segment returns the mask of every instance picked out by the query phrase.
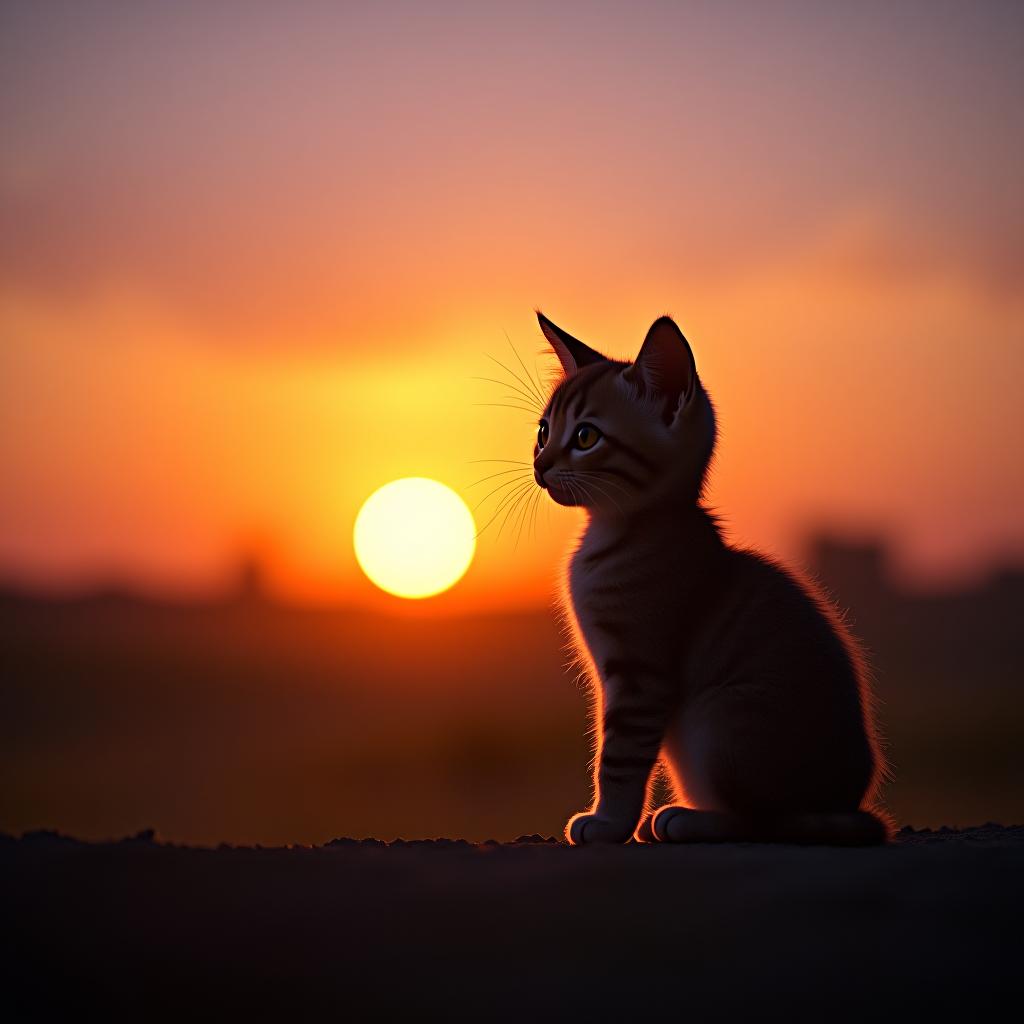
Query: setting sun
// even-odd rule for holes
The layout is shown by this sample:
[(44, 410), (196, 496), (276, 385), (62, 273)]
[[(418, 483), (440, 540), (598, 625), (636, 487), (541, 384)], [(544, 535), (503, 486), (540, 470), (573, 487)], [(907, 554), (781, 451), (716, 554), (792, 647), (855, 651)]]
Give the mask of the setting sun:
[(432, 596), (450, 588), (464, 575), (474, 557), (476, 530), (472, 514), (460, 497), (448, 487), (432, 479), (413, 477), (393, 481), (374, 492), (362, 505), (354, 526), (354, 547), (359, 564), (369, 579), (383, 590), (403, 598), (416, 599)]

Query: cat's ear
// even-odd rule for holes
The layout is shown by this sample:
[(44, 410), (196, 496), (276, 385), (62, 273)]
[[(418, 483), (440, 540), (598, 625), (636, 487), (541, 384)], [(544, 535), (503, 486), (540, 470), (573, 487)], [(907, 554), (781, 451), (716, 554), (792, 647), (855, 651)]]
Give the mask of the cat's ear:
[(541, 329), (557, 356), (567, 377), (572, 376), (584, 366), (606, 361), (605, 357), (558, 327), (537, 310), (537, 316)]
[(645, 391), (666, 397), (666, 422), (670, 422), (676, 412), (684, 407), (692, 397), (697, 383), (697, 372), (694, 358), (688, 342), (674, 321), (670, 317), (664, 316), (656, 320), (649, 330), (638, 355), (631, 367), (623, 373), (625, 377), (641, 385)]

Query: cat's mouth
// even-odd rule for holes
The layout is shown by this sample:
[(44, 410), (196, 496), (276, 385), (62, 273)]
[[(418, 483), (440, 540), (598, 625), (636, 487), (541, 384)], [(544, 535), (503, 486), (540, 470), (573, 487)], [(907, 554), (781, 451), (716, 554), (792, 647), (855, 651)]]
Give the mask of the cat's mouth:
[(549, 482), (546, 488), (551, 498), (557, 503), (564, 506), (574, 506), (578, 504), (577, 498), (569, 490), (562, 488), (555, 482)]

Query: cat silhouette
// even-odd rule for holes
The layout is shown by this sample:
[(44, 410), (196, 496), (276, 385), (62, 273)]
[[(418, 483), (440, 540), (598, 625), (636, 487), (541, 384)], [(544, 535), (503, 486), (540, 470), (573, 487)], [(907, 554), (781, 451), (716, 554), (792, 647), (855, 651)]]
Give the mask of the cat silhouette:
[[(576, 646), (594, 687), (597, 747), (593, 805), (567, 822), (566, 835), (571, 844), (630, 841), (687, 842), (756, 840), (859, 845), (886, 842), (892, 827), (874, 801), (885, 769), (877, 738), (868, 674), (860, 648), (831, 603), (815, 585), (760, 553), (730, 546), (702, 501), (707, 471), (716, 443), (716, 415), (687, 341), (671, 317), (661, 317), (651, 326), (633, 363), (608, 359), (538, 313), (539, 324), (564, 370), (540, 418), (533, 456), (534, 479), (556, 503), (584, 508), (587, 524), (567, 566), (563, 601)], [(675, 802), (652, 812), (647, 807), (652, 777), (659, 760), (671, 781)]]

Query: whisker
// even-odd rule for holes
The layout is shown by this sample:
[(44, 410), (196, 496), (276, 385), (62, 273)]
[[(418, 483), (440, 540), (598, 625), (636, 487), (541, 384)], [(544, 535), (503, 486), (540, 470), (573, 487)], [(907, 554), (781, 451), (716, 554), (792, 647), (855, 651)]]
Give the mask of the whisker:
[(539, 381), (535, 382), (522, 358), (515, 347), (507, 331), (503, 332), (509, 345), (524, 371), (526, 375), (537, 394), (539, 400), (543, 403), (543, 397), (542, 390), (539, 386)]
[[(581, 481), (576, 482), (584, 496), (584, 498), (592, 503), (595, 501), (595, 497), (592, 491), (585, 483)], [(617, 502), (609, 495), (605, 494), (604, 496), (608, 497), (618, 508)]]
[(536, 542), (537, 536), (537, 520), (541, 502), (542, 491), (538, 490), (537, 495), (537, 500), (534, 502), (530, 530), (532, 539)]
[(531, 417), (536, 415), (536, 410), (520, 405), (515, 405), (503, 403), (471, 403), (476, 407), (496, 407), (512, 409), (518, 411), (528, 413)]
[(521, 511), (513, 525), (513, 529), (515, 532), (515, 538), (513, 546), (513, 551), (517, 550), (522, 533), (523, 524), (528, 513), (531, 503), (535, 498), (536, 494), (530, 494), (522, 505)]
[(539, 412), (544, 407), (535, 405), (537, 398), (527, 391), (506, 381), (501, 381), (493, 378), (478, 376), (473, 376), (470, 379), (491, 383), (512, 390)]
[(600, 480), (606, 484), (617, 488), (625, 494), (632, 493), (630, 489), (609, 474), (607, 474), (603, 471), (574, 470), (573, 473), (583, 479), (596, 479)]
[(509, 505), (496, 536), (496, 541), (499, 540), (504, 528), (509, 522), (511, 517), (515, 511), (529, 495), (528, 486), (526, 490), (521, 490), (517, 495), (514, 501)]
[(522, 539), (523, 532), (526, 528), (526, 525), (529, 521), (530, 514), (537, 504), (537, 496), (542, 492), (539, 486), (529, 497), (529, 501), (526, 502), (526, 507), (523, 513), (522, 520), (519, 524), (519, 530), (515, 540), (517, 546)]
[(467, 488), (475, 486), (494, 478), (505, 475), (516, 473), (526, 473), (526, 469), (510, 469), (506, 470), (498, 471), (482, 478), (468, 485)]
[(576, 483), (582, 489), (586, 483), (591, 482), (596, 483), (596, 481), (588, 481), (579, 471), (573, 470), (566, 474), (572, 482)]
[(528, 539), (536, 536), (532, 532), (536, 513), (539, 503), (541, 491), (539, 490), (534, 494), (534, 499), (531, 503), (528, 516), (524, 525), (525, 529), (525, 533)]
[(487, 500), (493, 495), (504, 488), (513, 486), (524, 481), (515, 479), (510, 481), (506, 481), (496, 487), (490, 492), (482, 498), (473, 506), (473, 510), (475, 511)]
[(573, 470), (572, 472), (582, 478), (598, 478), (606, 484), (617, 487), (626, 495), (632, 493), (627, 487), (609, 475), (601, 471)]
[(581, 486), (579, 482), (576, 478), (574, 472), (566, 471), (559, 476), (559, 483), (563, 484), (569, 490), (575, 501), (577, 498), (577, 492), (573, 486)]
[(479, 538), (486, 529), (490, 526), (512, 498), (521, 492), (525, 492), (531, 485), (527, 482), (520, 482), (518, 490), (514, 490), (505, 495), (498, 504), (493, 514), (486, 524), (478, 532), (476, 536)]
[[(510, 495), (506, 496), (506, 500), (510, 498), (516, 499), (511, 505), (507, 505), (504, 500), (497, 508), (494, 515), (487, 521), (487, 525), (482, 528), (485, 529), (496, 520), (503, 511), (505, 512), (501, 525), (495, 538), (496, 544), (502, 535), (502, 528), (507, 520), (510, 512), (518, 504), (520, 499), (525, 498), (525, 493), (515, 495)], [(484, 530), (480, 530), (481, 534)]]
[(502, 400), (513, 401), (523, 401), (515, 394), (509, 394), (500, 396)]
[(512, 488), (503, 495), (499, 500), (496, 512), (505, 507), (507, 503), (515, 497), (521, 492), (527, 491), (530, 487), (534, 485), (532, 480), (523, 480), (519, 481), (512, 481)]
[(566, 480), (566, 484), (572, 491), (574, 499), (578, 501), (581, 496), (584, 500), (592, 498), (591, 497), (581, 482), (577, 481), (570, 482)]
[(521, 460), (495, 459), (479, 459), (477, 460), (469, 460), (468, 464), (498, 463), (525, 466), (532, 465), (532, 463)]
[(524, 532), (529, 538), (529, 530), (528, 525), (531, 520), (533, 511), (536, 507), (539, 496), (542, 492), (539, 487), (534, 493), (527, 505), (526, 513), (524, 516), (517, 541), (521, 540)]
[(531, 500), (528, 504), (526, 514), (523, 519), (523, 523), (520, 529), (520, 535), (518, 539), (522, 539), (524, 531), (528, 539), (530, 535), (529, 525), (532, 521), (533, 514), (536, 509), (542, 491), (539, 487), (533, 495)]
[[(624, 515), (624, 511), (613, 494), (604, 489), (600, 482), (596, 479), (582, 480), (577, 480), (582, 490), (588, 482), (593, 487), (597, 487), (601, 494), (614, 504), (617, 510)], [(588, 491), (588, 496), (592, 501), (594, 496), (592, 491)]]
[[(500, 367), (515, 380), (529, 390), (529, 386), (528, 382), (523, 380), (517, 373), (502, 362), (493, 356), (485, 353), (486, 357)], [(534, 396), (539, 400), (541, 396)]]

